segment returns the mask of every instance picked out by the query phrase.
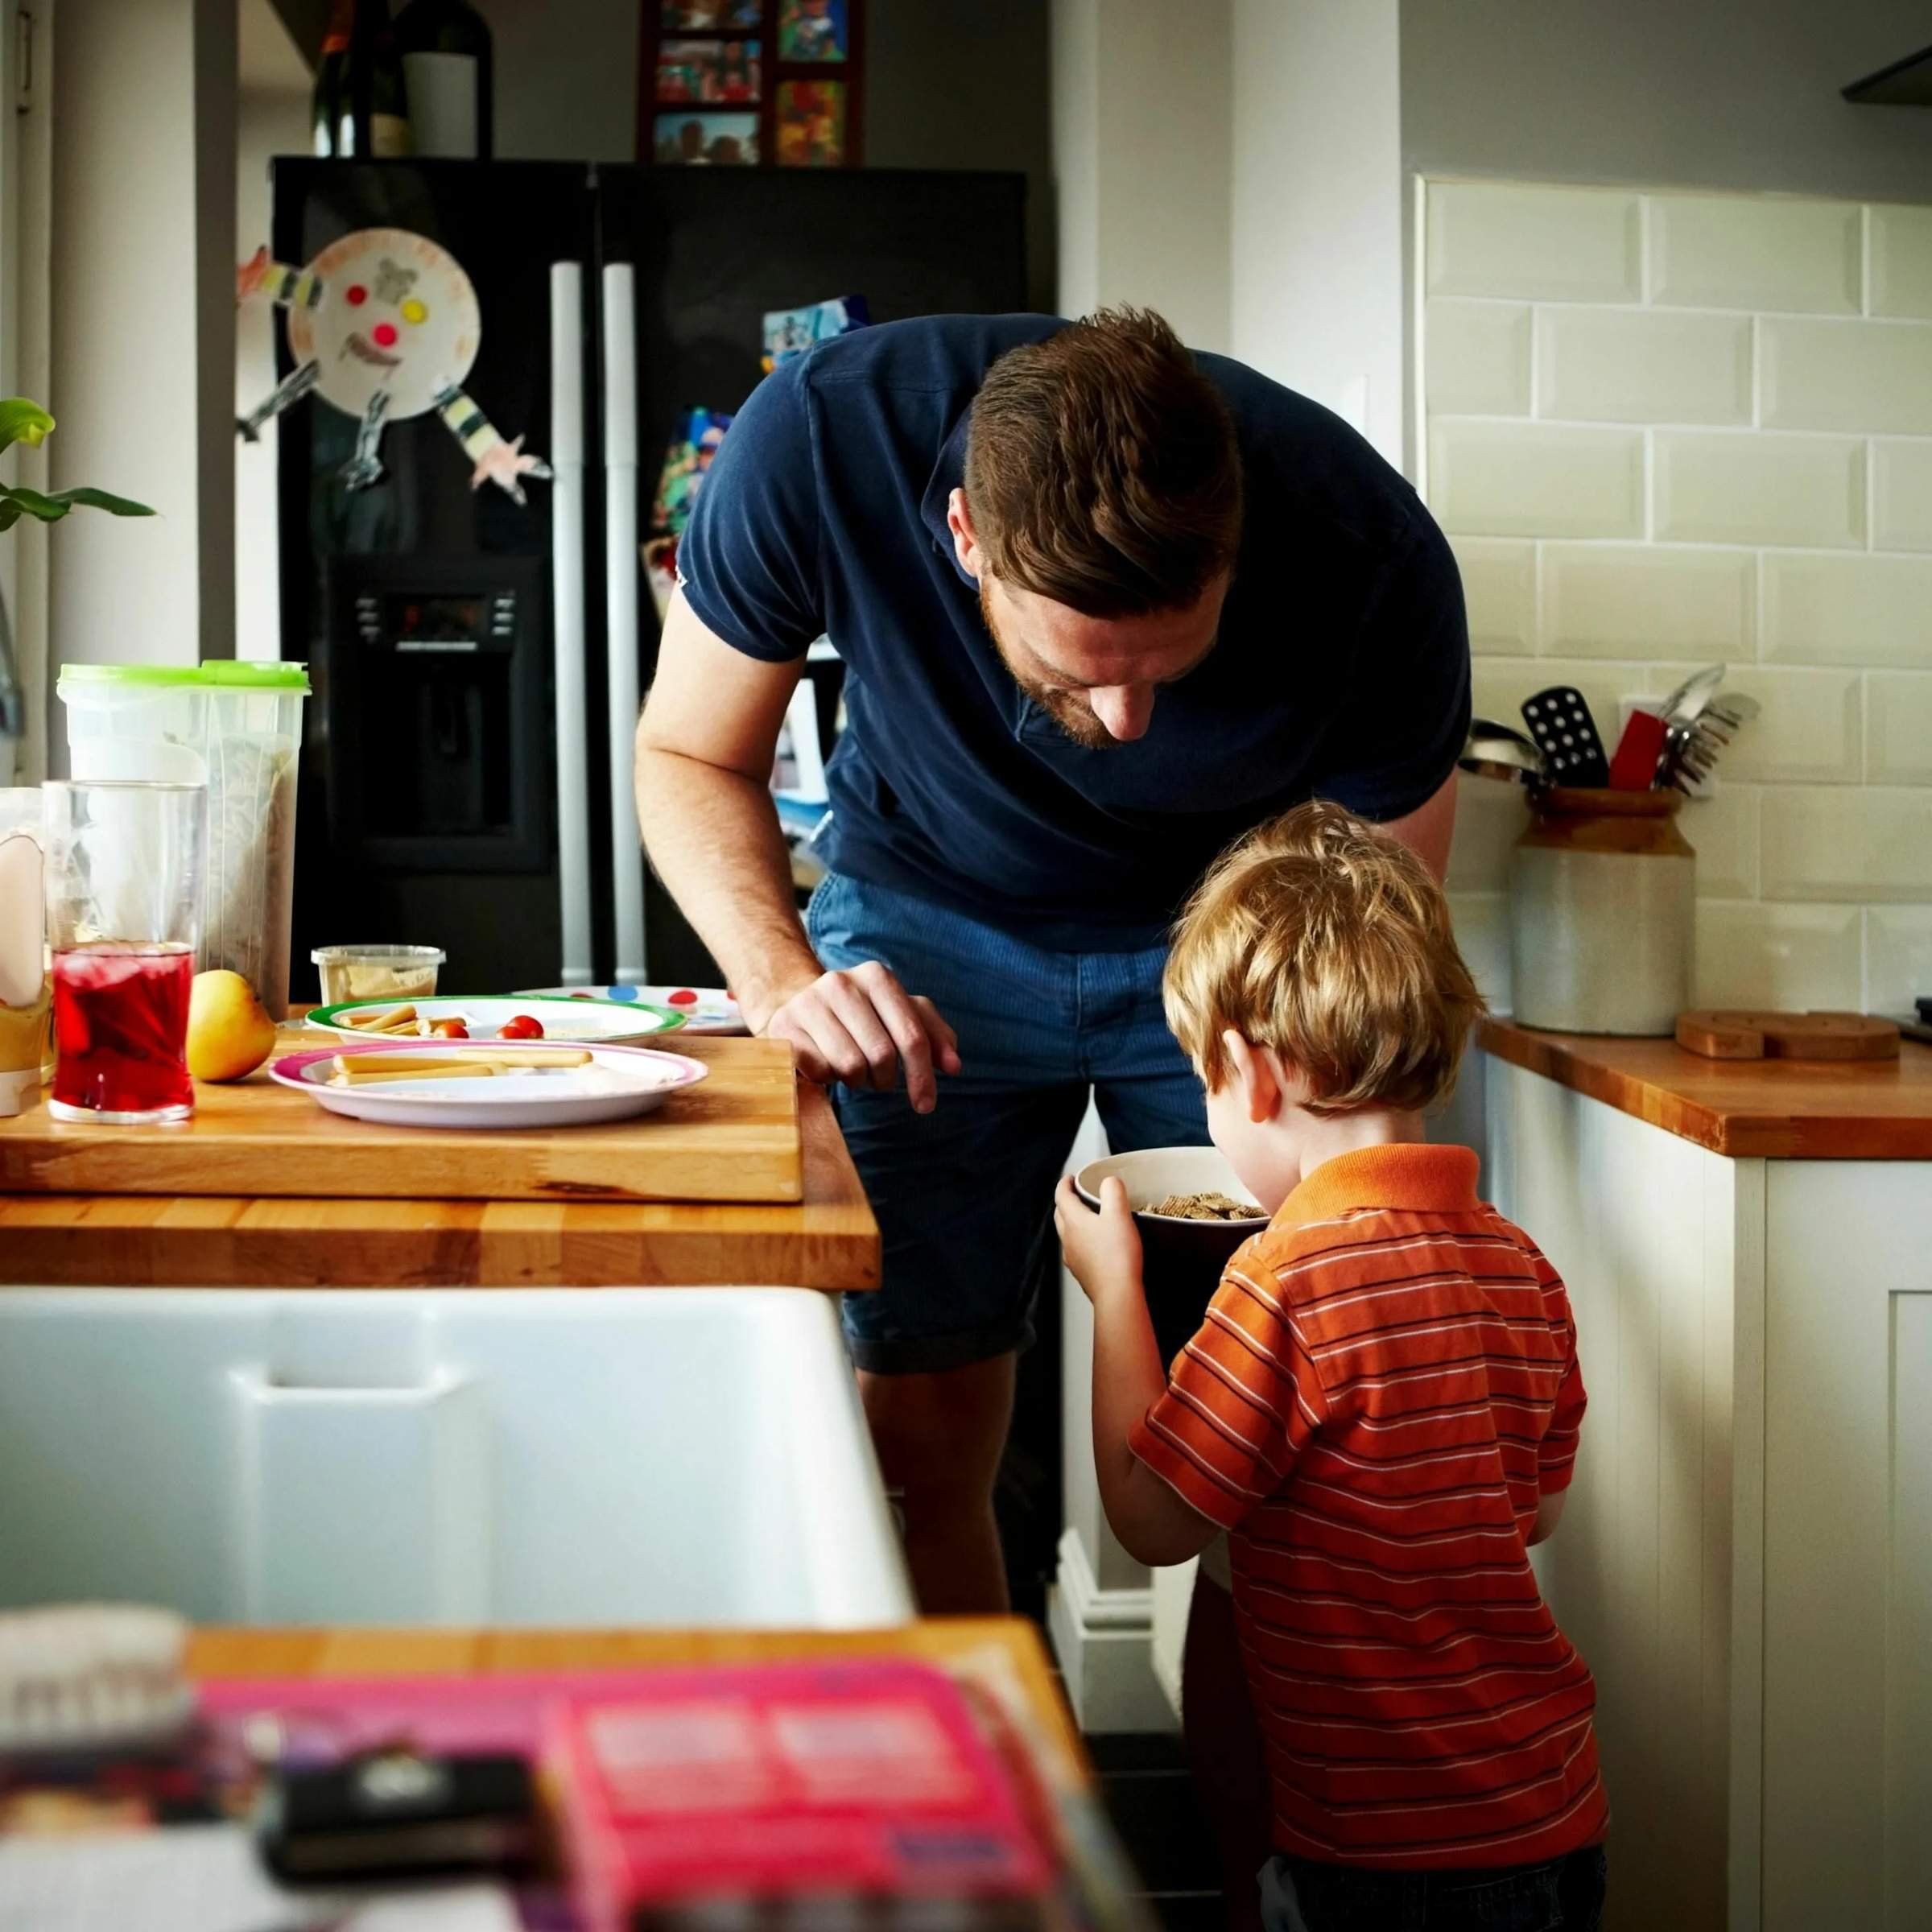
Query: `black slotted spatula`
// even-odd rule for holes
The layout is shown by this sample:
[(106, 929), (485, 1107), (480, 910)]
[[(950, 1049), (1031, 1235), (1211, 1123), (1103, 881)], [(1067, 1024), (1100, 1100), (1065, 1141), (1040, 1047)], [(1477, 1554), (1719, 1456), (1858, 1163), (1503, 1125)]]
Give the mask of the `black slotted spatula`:
[(1525, 699), (1521, 708), (1532, 738), (1546, 758), (1550, 781), (1557, 786), (1601, 789), (1609, 784), (1608, 758), (1587, 704), (1575, 687), (1554, 687)]

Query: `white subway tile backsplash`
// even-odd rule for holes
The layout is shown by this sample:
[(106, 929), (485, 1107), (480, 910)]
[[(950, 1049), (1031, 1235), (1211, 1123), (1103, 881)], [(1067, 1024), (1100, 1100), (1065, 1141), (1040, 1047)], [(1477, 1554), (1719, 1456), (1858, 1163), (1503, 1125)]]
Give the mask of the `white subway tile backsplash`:
[(1751, 317), (1612, 308), (1554, 307), (1538, 310), (1536, 319), (1536, 414), (1545, 418), (1616, 422), (1749, 424), (1752, 412), (1752, 352)]
[(1872, 444), (1872, 543), (1880, 550), (1932, 551), (1932, 440), (1878, 440)]
[(1932, 786), (1932, 669), (1924, 672), (1872, 673), (1867, 679), (1869, 738), (1866, 778), (1878, 784)]
[(1641, 431), (1471, 421), (1450, 418), (1431, 422), (1430, 440), (1430, 497), (1436, 517), (1451, 534), (1573, 537), (1641, 535), (1643, 525), (1643, 443)]
[(1932, 323), (1830, 320), (1767, 316), (1760, 320), (1760, 391), (1763, 423), (1767, 427), (1850, 431), (1876, 434), (1932, 434)]
[[(1521, 699), (1551, 684), (1577, 685), (1610, 741), (1629, 700), (1657, 701), (1691, 668), (1718, 659), (1762, 710), (1721, 754), (1716, 783), (1680, 820), (1699, 857), (1699, 1003), (1901, 1011), (1932, 988), (1932, 208), (1674, 193), (1626, 193), (1501, 184), (1431, 184), (1424, 214), (1426, 412), (1432, 508), (1454, 537), (1470, 609), (1476, 711), (1519, 725)], [(1450, 881), (1459, 934), (1487, 992), (1507, 1006), (1508, 861), (1525, 806), (1516, 792), (1465, 778)]]
[(1767, 897), (1794, 900), (1932, 901), (1932, 791), (1867, 788), (1795, 788), (1773, 790), (1764, 799), (1762, 829), (1763, 888)]
[(1856, 204), (1731, 196), (1657, 196), (1648, 198), (1650, 299), (1655, 303), (1692, 307), (1856, 315), (1861, 308), (1860, 211)]
[(1932, 208), (1875, 204), (1869, 208), (1871, 313), (1879, 316), (1932, 318)]
[(1572, 662), (1542, 658), (1527, 660), (1487, 657), (1472, 662), (1472, 707), (1474, 713), (1527, 732), (1520, 708), (1524, 699), (1552, 687), (1566, 686), (1579, 690), (1602, 735), (1612, 746), (1619, 729), (1620, 704), (1625, 697), (1642, 697), (1652, 689), (1653, 676), (1650, 667), (1630, 663)]
[(1429, 294), (1588, 301), (1637, 301), (1641, 296), (1638, 202), (1635, 195), (1608, 191), (1468, 182), (1430, 184), (1426, 204), (1426, 286)]
[(1530, 308), (1526, 304), (1451, 300), (1430, 301), (1426, 325), (1425, 382), (1428, 408), (1437, 414), (1525, 415), (1530, 409)]
[(1760, 794), (1755, 787), (1725, 783), (1707, 796), (1689, 801), (1679, 815), (1680, 829), (1697, 854), (1696, 881), (1699, 898), (1744, 900), (1757, 897), (1760, 869)]
[(1881, 906), (1869, 908), (1865, 914), (1866, 980), (1864, 1010), (1897, 1017), (1913, 1016), (1918, 997), (1932, 997), (1932, 906)]
[(1862, 997), (1860, 909), (1855, 906), (1800, 906), (1705, 900), (1698, 905), (1695, 999), (1699, 1005), (1794, 1009), (1856, 1008)]
[(1724, 688), (1757, 699), (1761, 714), (1742, 728), (1720, 754), (1719, 777), (1727, 789), (1732, 782), (1812, 784), (1852, 784), (1863, 776), (1861, 679), (1853, 671), (1773, 668), (1734, 665), (1724, 679)]
[(1531, 653), (1536, 644), (1536, 545), (1531, 541), (1463, 537), (1455, 539), (1453, 547), (1462, 577), (1472, 650), (1480, 653)]
[(1761, 605), (1762, 657), (1771, 663), (1909, 667), (1932, 664), (1932, 557), (1814, 555), (1770, 551), (1762, 557)]
[(1756, 555), (1746, 551), (1672, 549), (1652, 546), (1549, 543), (1542, 547), (1543, 647), (1555, 654), (1631, 657), (1678, 652), (1730, 659), (1755, 656)]
[(1829, 546), (1863, 548), (1865, 529), (1865, 456), (1864, 443), (1852, 438), (1659, 430), (1653, 442), (1655, 535), (1664, 541)]

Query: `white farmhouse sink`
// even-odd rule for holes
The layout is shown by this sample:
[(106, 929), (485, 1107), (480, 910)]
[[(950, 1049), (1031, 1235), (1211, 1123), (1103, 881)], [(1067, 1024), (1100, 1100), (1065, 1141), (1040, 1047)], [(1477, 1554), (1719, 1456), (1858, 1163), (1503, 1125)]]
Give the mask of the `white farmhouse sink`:
[(101, 1596), (162, 1602), (200, 1621), (852, 1628), (906, 1621), (914, 1609), (830, 1297), (792, 1289), (444, 1291), (0, 1290), (0, 1606)]

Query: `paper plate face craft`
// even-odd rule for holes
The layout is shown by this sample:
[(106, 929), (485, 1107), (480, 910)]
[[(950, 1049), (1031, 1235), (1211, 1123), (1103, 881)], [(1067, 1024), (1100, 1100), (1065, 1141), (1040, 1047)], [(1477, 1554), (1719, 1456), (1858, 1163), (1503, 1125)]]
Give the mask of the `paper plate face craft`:
[(521, 450), (522, 436), (506, 441), (461, 386), (477, 360), (482, 323), (474, 287), (456, 258), (423, 236), (397, 229), (370, 229), (344, 235), (300, 270), (271, 262), (265, 247), (237, 271), (237, 299), (261, 292), (288, 312), (288, 342), (297, 369), (237, 427), (246, 440), (254, 440), (262, 424), (312, 391), (360, 424), (356, 453), (342, 471), (350, 489), (366, 488), (382, 475), (377, 452), (383, 423), (437, 411), (473, 462), (472, 487), (490, 480), (522, 503), (522, 477), (550, 477), (548, 465)]

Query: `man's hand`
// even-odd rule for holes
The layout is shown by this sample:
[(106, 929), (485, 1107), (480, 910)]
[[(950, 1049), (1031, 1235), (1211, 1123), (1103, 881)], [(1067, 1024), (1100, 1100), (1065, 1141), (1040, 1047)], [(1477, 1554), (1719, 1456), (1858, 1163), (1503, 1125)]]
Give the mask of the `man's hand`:
[(1055, 1223), (1066, 1263), (1091, 1302), (1097, 1305), (1104, 1296), (1130, 1289), (1137, 1294), (1142, 1291), (1142, 1246), (1123, 1183), (1111, 1175), (1101, 1183), (1098, 1213), (1086, 1206), (1070, 1176), (1063, 1178), (1055, 1195)]
[(956, 1075), (962, 1070), (956, 1034), (929, 999), (906, 993), (893, 974), (878, 962), (867, 962), (851, 969), (825, 972), (782, 998), (764, 1015), (751, 1011), (754, 1030), (793, 1043), (801, 1072), (816, 1083), (834, 1081), (888, 1092), (897, 1084), (902, 1066), (907, 1096), (916, 1113), (929, 1113), (937, 1102), (935, 1071)]

